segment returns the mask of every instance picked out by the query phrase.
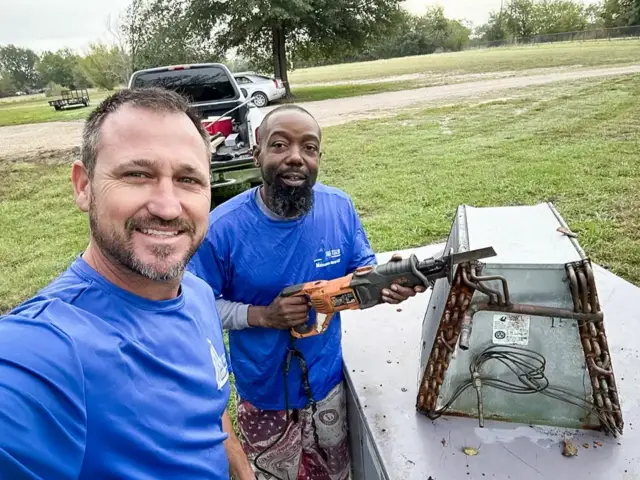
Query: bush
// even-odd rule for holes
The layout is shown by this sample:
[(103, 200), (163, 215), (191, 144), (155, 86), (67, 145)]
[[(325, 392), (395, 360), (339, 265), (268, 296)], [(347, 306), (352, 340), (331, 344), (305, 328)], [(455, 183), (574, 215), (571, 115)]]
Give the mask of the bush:
[(45, 90), (45, 96), (48, 97), (60, 96), (63, 89), (65, 88), (60, 85), (53, 82), (49, 82), (46, 87)]

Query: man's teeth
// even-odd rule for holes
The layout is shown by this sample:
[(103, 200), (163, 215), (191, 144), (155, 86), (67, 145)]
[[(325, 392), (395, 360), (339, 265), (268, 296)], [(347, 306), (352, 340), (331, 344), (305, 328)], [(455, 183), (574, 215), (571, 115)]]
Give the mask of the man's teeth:
[(148, 235), (153, 235), (169, 237), (178, 235), (179, 231), (163, 231), (151, 229), (141, 229), (141, 232)]

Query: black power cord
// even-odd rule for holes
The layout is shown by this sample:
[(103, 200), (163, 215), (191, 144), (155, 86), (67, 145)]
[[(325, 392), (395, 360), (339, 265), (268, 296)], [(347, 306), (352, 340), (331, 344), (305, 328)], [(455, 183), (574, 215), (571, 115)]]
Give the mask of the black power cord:
[[(620, 429), (598, 410), (594, 404), (567, 390), (550, 385), (549, 381), (545, 375), (546, 360), (544, 356), (534, 351), (522, 347), (502, 346), (491, 346), (486, 349), (472, 361), (469, 367), (471, 379), (460, 384), (454, 391), (450, 398), (444, 406), (432, 413), (426, 413), (427, 417), (434, 420), (445, 414), (460, 395), (469, 388), (474, 387), (477, 393), (478, 401), (478, 408), (481, 427), (483, 421), (482, 386), (487, 386), (511, 393), (520, 394), (529, 394), (540, 393), (560, 401), (577, 406), (594, 415), (599, 419), (606, 430), (615, 436)], [(521, 384), (518, 384), (495, 378), (482, 376), (480, 370), (484, 364), (492, 360), (498, 361), (507, 367), (516, 377)]]
[(320, 446), (315, 417), (317, 410), (316, 400), (313, 397), (308, 376), (308, 368), (305, 360), (302, 354), (294, 345), (295, 338), (290, 336), (284, 368), (284, 385), (285, 407), (285, 424), (281, 433), (272, 444), (265, 448), (255, 457), (254, 462), (255, 467), (262, 472), (271, 476), (278, 480), (284, 480), (273, 473), (259, 466), (258, 461), (262, 456), (280, 442), (286, 433), (289, 423), (289, 406), (288, 383), (288, 375), (292, 357), (296, 357), (300, 363), (302, 374), (302, 380), (305, 393), (309, 399), (312, 410), (312, 426), (314, 439), (322, 456), (325, 461), (327, 460), (326, 453)]

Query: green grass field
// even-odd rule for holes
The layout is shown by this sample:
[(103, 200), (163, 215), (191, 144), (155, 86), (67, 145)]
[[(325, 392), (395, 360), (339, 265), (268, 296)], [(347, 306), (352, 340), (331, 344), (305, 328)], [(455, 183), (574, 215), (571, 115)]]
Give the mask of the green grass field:
[[(376, 251), (388, 251), (440, 241), (447, 235), (454, 209), (462, 203), (478, 206), (528, 204), (551, 200), (579, 237), (580, 242), (592, 259), (640, 286), (640, 156), (640, 117), (640, 75), (604, 80), (595, 80), (523, 90), (514, 98), (416, 110), (385, 119), (358, 122), (325, 129), (325, 151), (320, 180), (346, 190), (352, 196)], [(14, 163), (0, 166), (0, 271), (0, 313), (28, 297), (62, 271), (87, 242), (87, 220), (73, 205), (68, 165)]]
[(351, 63), (295, 70), (291, 72), (289, 80), (292, 84), (299, 85), (315, 83), (367, 79), (418, 73), (451, 74), (493, 72), (565, 66), (594, 66), (633, 63), (637, 63), (640, 58), (640, 40), (630, 39), (628, 40), (572, 42), (471, 50), (459, 52), (400, 58), (367, 62)]
[[(417, 88), (433, 85), (475, 80), (473, 78), (453, 77), (457, 75), (494, 72), (519, 71), (538, 68), (567, 66), (578, 67), (621, 65), (637, 62), (640, 57), (640, 40), (620, 40), (616, 41), (597, 41), (472, 50), (454, 53), (437, 54), (360, 63), (355, 63), (295, 70), (289, 74), (296, 102), (304, 102), (347, 97)], [(0, 126), (56, 121), (80, 120), (86, 118), (92, 108), (78, 108), (57, 112), (47, 104), (48, 99), (42, 96), (4, 99), (0, 100)], [(418, 79), (364, 84), (318, 85), (308, 86), (308, 84), (381, 78), (406, 74), (425, 74)], [(91, 89), (90, 98), (94, 106), (107, 96), (109, 92)]]

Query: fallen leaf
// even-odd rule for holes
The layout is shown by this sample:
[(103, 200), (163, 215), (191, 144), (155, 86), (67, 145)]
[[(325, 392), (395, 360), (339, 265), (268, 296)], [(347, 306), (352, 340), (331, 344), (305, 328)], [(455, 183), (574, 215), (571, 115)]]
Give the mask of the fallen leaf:
[(568, 457), (576, 456), (578, 453), (578, 451), (574, 444), (569, 440), (568, 439), (564, 439), (564, 446), (563, 450), (562, 455)]
[(445, 446), (446, 448), (446, 439), (444, 438), (442, 438), (441, 442), (444, 448)]
[(594, 444), (599, 447), (602, 447), (602, 444), (600, 442), (596, 441), (594, 441)]
[(558, 226), (557, 231), (565, 235), (573, 238), (577, 238), (579, 236), (565, 227), (559, 227)]
[(584, 443), (583, 446), (586, 450), (587, 449), (589, 448), (589, 444), (588, 443)]
[(463, 450), (464, 454), (468, 456), (474, 456), (478, 454), (478, 450), (474, 448), (470, 447), (465, 447)]
[(403, 309), (399, 308), (398, 307), (397, 312), (402, 312), (402, 310)]

